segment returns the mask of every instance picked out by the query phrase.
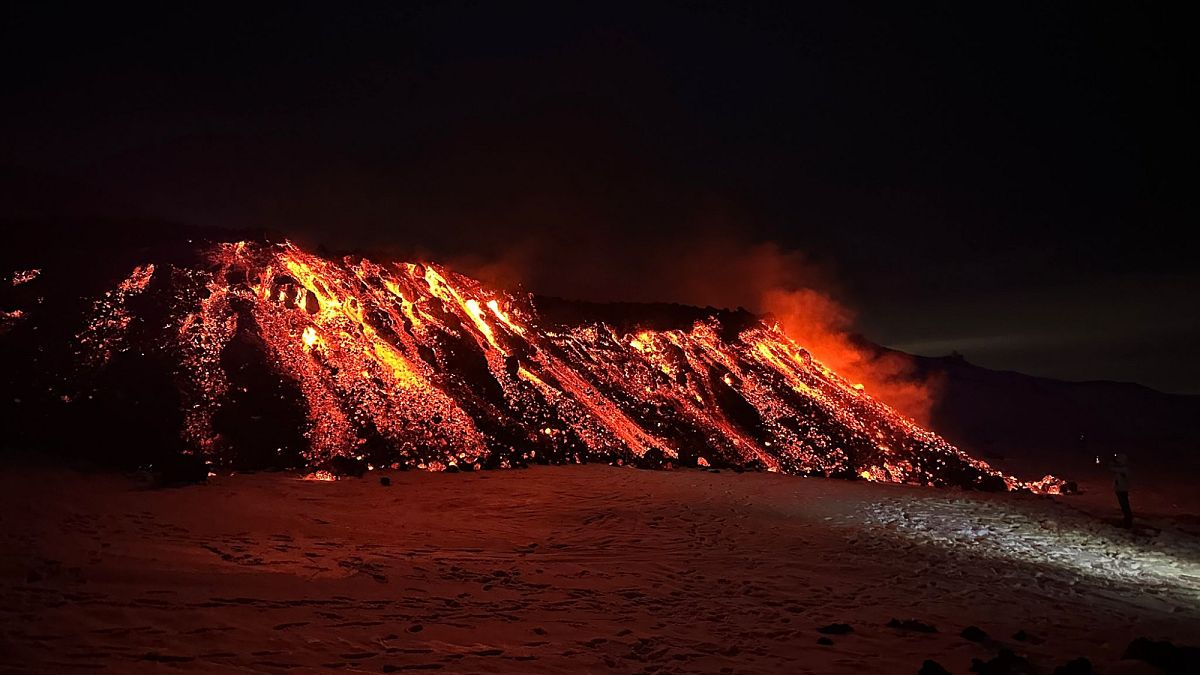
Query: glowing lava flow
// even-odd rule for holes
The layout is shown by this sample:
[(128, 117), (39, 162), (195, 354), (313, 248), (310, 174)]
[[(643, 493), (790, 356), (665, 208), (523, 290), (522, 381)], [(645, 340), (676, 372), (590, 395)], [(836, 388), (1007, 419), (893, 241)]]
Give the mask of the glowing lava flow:
[[(291, 451), (311, 470), (330, 470), (343, 460), (374, 466), (449, 467), (506, 467), (534, 461), (636, 463), (640, 465), (739, 466), (796, 474), (1005, 489), (1025, 487), (973, 459), (825, 368), (775, 327), (759, 323), (735, 332), (714, 316), (684, 328), (621, 335), (600, 321), (566, 326), (542, 325), (532, 297), (501, 293), (435, 264), (377, 263), (362, 258), (324, 259), (291, 245), (241, 242), (215, 245), (206, 251), (207, 266), (142, 265), (98, 302), (78, 342), (89, 368), (102, 369), (113, 353), (132, 348), (161, 355), (177, 366), (173, 377), (187, 412), (183, 440), (218, 466), (237, 467), (245, 463), (236, 438), (247, 425), (279, 453), (278, 465), (287, 465), (288, 438), (303, 438)], [(134, 298), (144, 295), (167, 315), (142, 323), (165, 326), (158, 334), (129, 334)], [(299, 435), (282, 419), (263, 420), (263, 410), (301, 410)]]

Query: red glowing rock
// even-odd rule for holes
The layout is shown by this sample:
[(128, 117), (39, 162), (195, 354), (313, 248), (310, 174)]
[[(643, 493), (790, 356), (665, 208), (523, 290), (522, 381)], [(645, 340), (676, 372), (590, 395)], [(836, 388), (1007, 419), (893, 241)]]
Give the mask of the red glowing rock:
[(382, 263), (356, 257), (327, 259), (285, 244), (239, 242), (208, 245), (195, 265), (146, 260), (94, 304), (87, 327), (77, 335), (84, 377), (97, 377), (117, 355), (135, 354), (167, 365), (184, 415), (179, 434), (187, 451), (203, 455), (219, 467), (294, 466), (337, 473), (335, 458), (373, 467), (444, 469), (451, 467), (507, 468), (528, 464), (596, 461), (660, 468), (667, 466), (729, 466), (797, 474), (996, 489), (1022, 487), (827, 369), (777, 327), (713, 312), (685, 324), (621, 327), (602, 320), (552, 321), (539, 312), (534, 297), (495, 290), (433, 263)]

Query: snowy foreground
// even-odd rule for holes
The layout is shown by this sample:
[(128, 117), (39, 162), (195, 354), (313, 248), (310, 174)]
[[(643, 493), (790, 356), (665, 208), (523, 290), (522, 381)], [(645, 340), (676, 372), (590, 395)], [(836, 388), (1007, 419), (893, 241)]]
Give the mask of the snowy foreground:
[[(205, 486), (150, 491), (121, 476), (9, 468), (0, 476), (0, 667), (46, 673), (107, 667), (110, 671), (282, 672), (292, 670), (495, 672), (917, 672), (925, 658), (965, 674), (973, 658), (990, 659), (1005, 645), (1045, 672), (1077, 656), (1086, 656), (1103, 672), (1154, 672), (1142, 663), (1120, 660), (1127, 643), (1139, 636), (1195, 643), (1200, 635), (1200, 536), (1195, 515), (1155, 516), (1135, 534), (1110, 525), (1107, 500), (983, 494), (756, 474), (642, 471), (597, 465), (468, 474), (397, 473), (386, 488), (373, 476), (336, 482), (303, 481), (285, 474), (220, 477)], [(888, 627), (890, 618), (919, 620), (938, 629), (932, 633)], [(853, 632), (826, 636), (834, 644), (819, 644), (819, 626), (848, 623)], [(971, 624), (992, 637), (976, 643), (959, 636)]]

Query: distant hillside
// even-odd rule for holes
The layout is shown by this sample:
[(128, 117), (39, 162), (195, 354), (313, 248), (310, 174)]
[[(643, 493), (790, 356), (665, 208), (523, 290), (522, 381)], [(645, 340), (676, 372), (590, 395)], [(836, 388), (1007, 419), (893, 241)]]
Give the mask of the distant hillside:
[(1140, 472), (1170, 472), (1174, 466), (1200, 466), (1200, 396), (1163, 393), (1138, 384), (1102, 381), (1070, 382), (978, 367), (961, 357), (913, 357), (921, 376), (935, 376), (940, 382), (938, 401), (933, 410), (932, 426), (952, 442), (1002, 468), (1018, 472), (1041, 470), (1074, 476), (1095, 466), (1095, 456), (1121, 452), (1129, 454)]

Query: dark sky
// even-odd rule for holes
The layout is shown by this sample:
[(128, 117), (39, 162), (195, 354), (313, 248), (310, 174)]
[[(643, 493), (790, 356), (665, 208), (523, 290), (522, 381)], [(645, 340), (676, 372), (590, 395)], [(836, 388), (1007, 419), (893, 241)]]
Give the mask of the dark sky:
[[(1195, 233), (1196, 80), (1190, 23), (1157, 4), (959, 3), (877, 8), (803, 7), (799, 4), (673, 3), (650, 8), (603, 3), (589, 9), (497, 3), (290, 3), (223, 10), (208, 2), (148, 11), (9, 3), (1, 11), (0, 218), (92, 214), (224, 227), (268, 227), (308, 242), (445, 258), (543, 292), (595, 299), (669, 300), (754, 306), (764, 283), (816, 284), (856, 311), (858, 330), (882, 344), (933, 356), (958, 350), (977, 363), (1067, 379), (1128, 379), (1170, 391), (1200, 393), (1200, 276)], [(776, 269), (764, 279), (744, 279), (765, 251)]]

